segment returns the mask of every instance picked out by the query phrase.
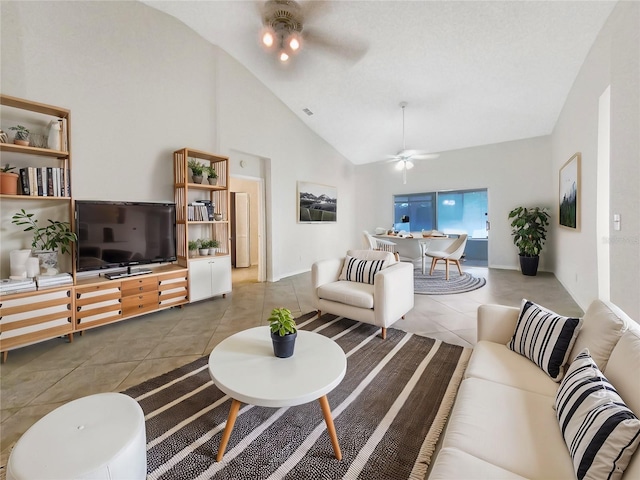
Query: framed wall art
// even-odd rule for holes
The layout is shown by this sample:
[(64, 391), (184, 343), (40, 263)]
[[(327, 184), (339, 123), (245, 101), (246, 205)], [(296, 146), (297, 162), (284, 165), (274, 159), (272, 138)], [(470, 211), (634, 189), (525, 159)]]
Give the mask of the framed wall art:
[(324, 223), (337, 221), (337, 188), (332, 186), (325, 185), (301, 181), (297, 181), (297, 188), (298, 216), (298, 223)]
[(581, 161), (581, 154), (578, 152), (571, 157), (561, 168), (559, 174), (559, 224), (564, 227), (576, 230), (580, 229), (580, 204), (581, 200), (580, 193)]

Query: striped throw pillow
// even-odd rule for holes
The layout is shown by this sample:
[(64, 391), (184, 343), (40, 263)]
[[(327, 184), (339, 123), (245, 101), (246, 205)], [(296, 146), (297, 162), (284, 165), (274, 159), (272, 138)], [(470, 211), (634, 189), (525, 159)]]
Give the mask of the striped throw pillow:
[(564, 367), (567, 363), (570, 352), (583, 321), (582, 319), (561, 316), (549, 310), (523, 298), (519, 316), (513, 337), (507, 345), (509, 349), (526, 357), (535, 363), (555, 381), (560, 382), (564, 373)]
[(569, 367), (557, 393), (555, 401), (556, 413), (563, 437), (572, 457), (577, 479), (617, 479), (621, 477), (640, 441), (640, 421), (626, 405), (615, 389), (600, 371), (590, 355), (588, 349), (583, 349)]
[(347, 255), (345, 259), (343, 269), (339, 279), (350, 281), (370, 284), (374, 284), (374, 278), (376, 273), (383, 269), (386, 265), (384, 260), (361, 260)]

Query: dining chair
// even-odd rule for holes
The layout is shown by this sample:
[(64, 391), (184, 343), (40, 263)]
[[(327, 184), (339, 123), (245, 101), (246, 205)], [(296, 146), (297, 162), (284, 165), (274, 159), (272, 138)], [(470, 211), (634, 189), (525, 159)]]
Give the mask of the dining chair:
[(428, 274), (432, 275), (435, 267), (438, 260), (441, 260), (445, 262), (445, 276), (446, 280), (449, 280), (449, 262), (455, 263), (461, 276), (462, 272), (460, 263), (460, 259), (464, 253), (467, 241), (468, 234), (461, 234), (450, 246), (443, 250), (435, 251), (426, 250), (424, 254), (432, 259), (430, 273)]

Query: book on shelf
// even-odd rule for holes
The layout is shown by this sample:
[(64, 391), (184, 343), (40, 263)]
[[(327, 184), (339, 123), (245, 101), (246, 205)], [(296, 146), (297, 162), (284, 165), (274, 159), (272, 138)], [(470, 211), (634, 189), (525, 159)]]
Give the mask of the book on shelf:
[(36, 290), (36, 283), (33, 279), (29, 278), (23, 279), (0, 279), (0, 294), (9, 294), (27, 292)]
[(40, 196), (51, 196), (66, 197), (70, 196), (70, 186), (68, 182), (68, 170), (58, 167), (26, 167), (19, 170), (19, 174), (21, 185), (21, 192), (23, 195)]
[(47, 189), (47, 196), (54, 196), (54, 188), (53, 171), (52, 167), (46, 167)]
[(30, 188), (28, 176), (28, 172), (27, 168), (20, 168), (19, 172), (20, 174), (21, 190), (23, 195), (30, 195)]

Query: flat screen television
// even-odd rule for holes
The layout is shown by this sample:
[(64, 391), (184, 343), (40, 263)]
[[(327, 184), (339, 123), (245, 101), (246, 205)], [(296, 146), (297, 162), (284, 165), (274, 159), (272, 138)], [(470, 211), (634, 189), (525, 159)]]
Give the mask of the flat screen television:
[(176, 260), (176, 207), (174, 203), (134, 202), (92, 201), (77, 200), (75, 204), (75, 219), (78, 238), (76, 245), (76, 270), (80, 272), (145, 264), (171, 262)]

